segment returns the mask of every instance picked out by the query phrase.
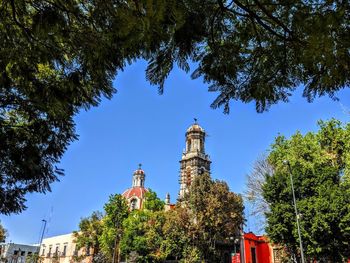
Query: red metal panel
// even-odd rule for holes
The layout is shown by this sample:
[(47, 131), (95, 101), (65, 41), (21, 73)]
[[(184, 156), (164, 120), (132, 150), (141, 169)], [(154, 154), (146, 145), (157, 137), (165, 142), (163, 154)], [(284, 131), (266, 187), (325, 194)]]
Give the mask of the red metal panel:
[(270, 263), (272, 262), (272, 258), (270, 254), (269, 244), (266, 242), (259, 242), (257, 248), (258, 263)]

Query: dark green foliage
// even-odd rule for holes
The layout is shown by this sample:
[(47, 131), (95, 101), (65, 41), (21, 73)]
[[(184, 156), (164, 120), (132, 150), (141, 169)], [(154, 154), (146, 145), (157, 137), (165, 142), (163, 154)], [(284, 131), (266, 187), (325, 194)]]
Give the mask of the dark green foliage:
[(295, 192), (300, 219), (301, 231), (305, 254), (309, 259), (313, 258), (339, 262), (349, 257), (350, 213), (349, 171), (350, 145), (349, 141), (350, 131), (350, 125), (343, 126), (339, 121), (333, 120), (327, 122), (319, 122), (320, 130), (314, 133), (308, 133), (304, 136), (298, 133), (287, 139), (282, 136), (277, 137), (269, 157), (269, 162), (274, 168), (274, 174), (267, 177), (266, 182), (263, 187), (263, 194), (270, 207), (270, 211), (266, 214), (267, 218), (267, 233), (273, 241), (285, 245), (291, 254), (298, 255), (299, 245), (294, 208), (292, 198), (290, 175), (282, 160), (289, 160), (292, 169)]
[[(1, 9), (0, 38), (0, 146), (0, 213), (21, 212), (24, 208), (25, 194), (29, 192), (43, 192), (50, 191), (50, 184), (63, 175), (63, 171), (55, 166), (59, 161), (70, 142), (77, 138), (73, 117), (80, 109), (97, 105), (100, 100), (101, 96), (111, 97), (113, 90), (110, 80), (115, 73), (115, 68), (103, 63), (97, 64), (98, 60), (93, 58), (96, 51), (97, 42), (90, 41), (97, 32), (93, 33), (92, 25), (83, 14), (82, 7), (78, 1), (21, 1), (5, 0), (0, 2)], [(103, 61), (103, 51), (98, 55)]]
[(188, 73), (190, 61), (199, 67), (192, 73), (193, 78), (201, 77), (209, 86), (209, 91), (218, 92), (218, 96), (212, 105), (213, 109), (224, 105), (224, 111), (228, 113), (230, 100), (240, 100), (244, 102), (255, 102), (257, 111), (266, 110), (270, 105), (287, 100), (298, 84), (305, 84), (304, 95), (310, 101), (321, 95), (335, 96), (336, 92), (349, 84), (349, 1), (275, 1), (263, 2), (256, 0), (239, 1), (185, 0), (144, 0), (140, 1), (84, 0), (53, 1), (39, 0), (0, 0), (0, 159), (0, 213), (21, 212), (25, 207), (25, 194), (32, 192), (45, 192), (50, 190), (50, 184), (64, 173), (56, 166), (68, 145), (77, 138), (74, 128), (73, 116), (82, 109), (98, 105), (102, 97), (110, 98), (115, 91), (112, 85), (113, 78), (127, 64), (143, 58), (148, 61), (146, 76), (150, 83), (159, 86), (159, 93), (163, 92), (165, 81), (175, 64)]

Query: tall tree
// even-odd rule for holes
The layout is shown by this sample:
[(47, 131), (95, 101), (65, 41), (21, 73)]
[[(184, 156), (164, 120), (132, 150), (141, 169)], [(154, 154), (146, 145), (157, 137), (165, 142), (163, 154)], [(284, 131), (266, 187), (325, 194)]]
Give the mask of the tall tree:
[(243, 209), (244, 209), (242, 197), (230, 191), (228, 186), (225, 182), (211, 179), (207, 172), (196, 178), (192, 184), (187, 199), (187, 203), (192, 220), (192, 240), (203, 257), (211, 262), (217, 262), (221, 256), (218, 252), (217, 245), (223, 242), (228, 242), (232, 239), (238, 236), (244, 220), (243, 215)]
[(163, 234), (162, 229), (165, 221), (164, 208), (164, 202), (158, 198), (156, 193), (150, 190), (146, 194), (142, 210), (134, 210), (123, 223), (123, 235), (120, 243), (121, 249), (121, 253), (129, 259), (129, 257), (136, 257), (138, 262), (157, 262), (165, 258), (163, 252), (162, 254), (160, 249), (163, 239)]
[(25, 194), (32, 192), (45, 192), (50, 190), (50, 183), (56, 181), (64, 172), (56, 166), (69, 144), (77, 138), (73, 116), (81, 110), (98, 105), (102, 97), (110, 98), (115, 90), (112, 86), (113, 77), (127, 64), (141, 58), (148, 61), (146, 76), (150, 83), (159, 86), (159, 93), (163, 92), (165, 81), (175, 64), (186, 72), (190, 70), (190, 62), (197, 66), (192, 75), (193, 79), (200, 77), (209, 85), (209, 91), (217, 92), (218, 96), (212, 104), (213, 109), (224, 105), (224, 111), (228, 113), (230, 100), (256, 103), (256, 110), (261, 111), (280, 101), (286, 101), (299, 84), (304, 84), (304, 95), (310, 102), (317, 96), (328, 95), (334, 98), (337, 91), (349, 85), (349, 5), (349, 1), (274, 1), (264, 2), (257, 0), (236, 1), (208, 0), (156, 0), (128, 1), (99, 0), (95, 1), (77, 0), (64, 1), (56, 0), (1, 0), (0, 5), (0, 146), (0, 212), (7, 214), (24, 210)]
[[(194, 251), (193, 236), (191, 231), (192, 227), (192, 218), (187, 208), (181, 207), (180, 203), (176, 208), (165, 213), (166, 220), (163, 227), (163, 231), (164, 239), (161, 245), (161, 250), (164, 255), (164, 257), (169, 258), (176, 260), (180, 260), (186, 258), (186, 255), (193, 254), (188, 251)], [(192, 257), (195, 258), (200, 259), (200, 253), (199, 251), (197, 257)]]
[(163, 254), (161, 253), (160, 249), (163, 238), (162, 228), (165, 219), (163, 211), (159, 211), (155, 212), (148, 210), (134, 210), (130, 215), (124, 222), (123, 225), (124, 230), (120, 245), (121, 245), (121, 251), (127, 258), (133, 254), (137, 253), (137, 262), (160, 262), (165, 259)]
[(119, 243), (123, 233), (123, 221), (127, 218), (129, 213), (128, 208), (127, 202), (123, 196), (119, 194), (115, 194), (110, 196), (108, 202), (104, 205), (105, 217), (103, 218), (102, 229), (102, 233), (100, 237), (99, 236), (100, 247), (105, 256), (109, 258), (109, 261), (114, 258), (115, 261), (111, 263), (116, 263), (119, 256)]
[(84, 249), (89, 250), (89, 254), (93, 256), (93, 257), (99, 253), (100, 249), (99, 238), (102, 233), (102, 219), (103, 217), (101, 212), (95, 211), (88, 217), (82, 218), (79, 224), (79, 230), (73, 232), (74, 238), (75, 238), (74, 242), (76, 243), (77, 249), (86, 248)]
[(2, 225), (0, 221), (0, 242), (5, 242), (7, 235), (7, 231)]
[(269, 205), (263, 196), (263, 185), (265, 184), (267, 176), (272, 176), (273, 172), (273, 167), (269, 163), (266, 156), (262, 155), (254, 162), (253, 167), (251, 172), (247, 175), (246, 188), (244, 192), (244, 197), (250, 205), (250, 216), (253, 216), (255, 220), (259, 226), (259, 230), (263, 230), (265, 227), (265, 215), (269, 210)]
[(344, 125), (334, 119), (327, 122), (319, 122), (320, 129), (316, 132), (310, 132), (304, 135), (298, 132), (289, 139), (279, 135), (272, 146), (268, 161), (274, 166), (274, 172), (272, 176), (268, 176), (263, 188), (263, 194), (270, 207), (270, 211), (266, 214), (267, 218), (267, 233), (274, 242), (286, 245), (290, 253), (298, 257), (299, 253), (299, 242), (296, 223), (296, 218), (292, 201), (290, 174), (288, 168), (283, 162), (285, 159), (289, 161), (293, 177), (295, 193), (301, 228), (301, 233), (305, 255), (310, 259), (324, 260), (334, 262), (340, 262), (350, 256), (349, 250), (350, 220), (349, 170), (350, 144), (350, 124)]

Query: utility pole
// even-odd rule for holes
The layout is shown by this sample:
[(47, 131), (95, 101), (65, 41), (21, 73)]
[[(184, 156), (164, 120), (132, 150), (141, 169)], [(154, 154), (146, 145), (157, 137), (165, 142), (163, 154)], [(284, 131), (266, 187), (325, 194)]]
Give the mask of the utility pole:
[(299, 216), (296, 203), (294, 188), (292, 170), (290, 164), (288, 160), (283, 161), (283, 163), (288, 166), (288, 168), (290, 175), (291, 185), (293, 198), (293, 202), (296, 216), (297, 228), (298, 232), (300, 249), (301, 255), (301, 263), (305, 263), (303, 250), (302, 239), (300, 229), (299, 220)]
[(43, 230), (41, 234), (39, 245), (38, 252), (38, 260), (40, 256), (39, 253), (40, 255), (40, 250), (42, 243), (46, 227), (47, 222), (44, 218), (42, 221), (44, 223)]

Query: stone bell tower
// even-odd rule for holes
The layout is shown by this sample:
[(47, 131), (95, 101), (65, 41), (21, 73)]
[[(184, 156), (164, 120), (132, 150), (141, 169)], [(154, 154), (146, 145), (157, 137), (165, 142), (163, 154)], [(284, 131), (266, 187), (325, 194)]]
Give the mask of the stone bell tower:
[(210, 166), (211, 162), (209, 156), (205, 152), (205, 140), (206, 134), (203, 128), (198, 124), (196, 118), (194, 124), (190, 126), (187, 130), (186, 135), (186, 147), (182, 155), (180, 163), (180, 185), (179, 200), (181, 201), (185, 195), (188, 191), (195, 177), (199, 176), (205, 172), (210, 172)]

